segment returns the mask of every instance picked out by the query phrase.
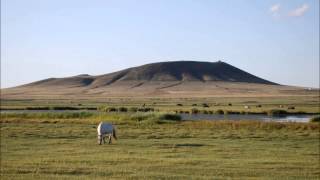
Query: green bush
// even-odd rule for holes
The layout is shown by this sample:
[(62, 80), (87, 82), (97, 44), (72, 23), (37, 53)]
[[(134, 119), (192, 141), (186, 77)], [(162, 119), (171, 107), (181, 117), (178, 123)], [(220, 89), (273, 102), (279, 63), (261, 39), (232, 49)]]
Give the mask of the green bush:
[(203, 107), (207, 108), (208, 107), (210, 106), (206, 103), (203, 103), (202, 106)]
[(138, 108), (137, 111), (142, 112), (153, 112), (154, 110), (154, 108), (147, 107), (145, 108)]
[(133, 107), (129, 108), (129, 111), (132, 112), (137, 112), (138, 110), (138, 108), (136, 107)]
[(125, 119), (128, 120), (135, 121), (141, 123), (145, 123), (149, 124), (156, 123), (161, 124), (172, 121), (179, 121), (181, 120), (181, 116), (177, 114), (173, 114), (167, 113), (163, 114), (159, 113), (135, 113), (137, 114), (132, 114), (129, 118)]
[(178, 121), (182, 120), (180, 115), (174, 114), (169, 114), (165, 113), (167, 114), (162, 114), (159, 116), (159, 120), (167, 120)]
[(192, 108), (191, 111), (192, 114), (198, 114), (199, 112), (200, 111), (196, 108)]
[(307, 112), (303, 111), (296, 111), (298, 112), (294, 112), (294, 114), (309, 114)]
[(215, 111), (215, 114), (224, 114), (224, 111), (220, 109), (219, 109)]
[(189, 111), (179, 110), (174, 111), (179, 114), (185, 114), (189, 113)]
[(107, 109), (106, 107), (106, 112), (117, 112), (117, 108), (113, 107), (108, 107)]
[(207, 110), (203, 110), (202, 113), (204, 114), (208, 114), (208, 111)]
[(120, 112), (127, 112), (128, 110), (128, 108), (124, 107), (119, 107), (118, 110)]
[(225, 114), (240, 114), (240, 112), (238, 111), (225, 110), (224, 113)]
[(271, 110), (270, 110), (266, 113), (270, 116), (282, 116), (288, 114), (288, 112), (284, 110), (280, 109), (273, 109)]
[(145, 112), (153, 112), (154, 110), (154, 108), (147, 107), (146, 109), (145, 107)]
[(294, 110), (296, 108), (294, 106), (290, 106), (289, 105), (288, 110)]
[(80, 109), (89, 110), (98, 110), (98, 108), (96, 107), (85, 107), (87, 108), (82, 108)]
[(65, 106), (67, 107), (59, 106), (55, 106), (50, 109), (55, 110), (81, 110), (79, 108), (75, 107), (71, 107)]
[(106, 107), (104, 106), (100, 106), (96, 109), (99, 111), (101, 111), (105, 112), (106, 111)]
[(240, 114), (244, 115), (245, 114), (249, 114), (245, 111), (240, 111)]
[(311, 118), (310, 118), (309, 122), (320, 122), (320, 116), (315, 116)]
[(24, 109), (29, 110), (50, 110), (50, 107), (27, 107)]

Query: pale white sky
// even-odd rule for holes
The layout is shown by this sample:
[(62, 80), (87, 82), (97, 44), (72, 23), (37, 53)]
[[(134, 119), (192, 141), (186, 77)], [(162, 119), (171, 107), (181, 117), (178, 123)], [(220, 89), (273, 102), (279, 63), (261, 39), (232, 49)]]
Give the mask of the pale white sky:
[(49, 1), (37, 0), (1, 0), (1, 88), (16, 86), (51, 77), (63, 77), (81, 74), (90, 74), (95, 75), (108, 73), (130, 67), (153, 62), (183, 60), (206, 61), (216, 61), (221, 60), (260, 77), (277, 83), (310, 87), (319, 87), (319, 1), (309, 0), (271, 0), (267, 1), (255, 0), (215, 0), (182, 1), (160, 0), (151, 1), (145, 0), (136, 1), (128, 0), (110, 0), (106, 1), (98, 0), (70, 0), (66, 1), (60, 0)]

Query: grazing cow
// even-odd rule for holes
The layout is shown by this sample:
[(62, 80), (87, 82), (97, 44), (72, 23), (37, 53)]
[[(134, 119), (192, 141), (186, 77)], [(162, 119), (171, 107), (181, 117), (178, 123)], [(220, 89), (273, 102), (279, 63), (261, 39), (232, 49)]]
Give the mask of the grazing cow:
[(115, 128), (112, 124), (103, 122), (99, 122), (101, 123), (99, 124), (97, 129), (98, 137), (98, 142), (100, 146), (102, 144), (102, 140), (105, 144), (105, 137), (108, 136), (109, 142), (110, 145), (112, 142), (112, 136), (117, 140), (116, 132)]

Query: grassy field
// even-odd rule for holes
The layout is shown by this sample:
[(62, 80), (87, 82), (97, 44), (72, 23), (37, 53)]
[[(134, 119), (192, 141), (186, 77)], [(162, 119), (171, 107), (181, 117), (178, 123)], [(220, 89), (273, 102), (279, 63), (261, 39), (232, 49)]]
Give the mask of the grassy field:
[[(1, 117), (1, 179), (108, 179), (112, 178), (117, 179), (316, 179), (320, 179), (319, 148), (319, 133), (320, 127), (319, 123), (286, 123), (247, 121), (181, 122), (157, 121), (150, 118), (146, 118), (140, 121), (136, 116), (128, 120), (121, 118), (114, 118), (113, 123), (117, 124), (118, 135), (119, 139), (111, 145), (97, 145), (96, 126), (100, 119), (49, 119), (45, 118), (33, 119), (6, 118)], [(159, 115), (152, 118), (159, 118)]]

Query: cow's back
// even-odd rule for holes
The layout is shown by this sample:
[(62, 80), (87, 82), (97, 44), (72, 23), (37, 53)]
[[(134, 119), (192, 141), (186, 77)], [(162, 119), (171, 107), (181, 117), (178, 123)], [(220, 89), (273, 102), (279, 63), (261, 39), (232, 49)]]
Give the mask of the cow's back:
[(97, 131), (99, 136), (100, 135), (110, 133), (112, 133), (113, 129), (113, 128), (112, 124), (101, 122), (98, 126)]

